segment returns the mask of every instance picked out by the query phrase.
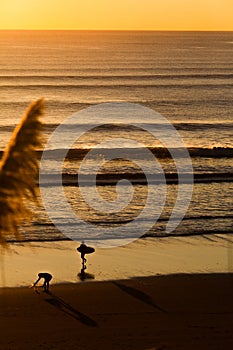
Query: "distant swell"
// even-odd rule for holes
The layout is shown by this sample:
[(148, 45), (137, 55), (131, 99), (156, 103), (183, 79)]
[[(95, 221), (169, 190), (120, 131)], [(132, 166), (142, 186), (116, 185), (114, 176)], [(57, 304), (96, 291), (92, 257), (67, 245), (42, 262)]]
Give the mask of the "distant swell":
[[(190, 102), (185, 99), (179, 100), (168, 98), (164, 100), (153, 98), (141, 99), (139, 98), (132, 101), (129, 99), (127, 102), (131, 102), (141, 104), (145, 106), (156, 110), (159, 107), (166, 107), (173, 106), (181, 108), (187, 106), (191, 105), (193, 107), (198, 107), (203, 106), (203, 108), (224, 107), (232, 107), (232, 100), (230, 99), (219, 98), (217, 99), (209, 98), (208, 100), (204, 99), (196, 99)], [(95, 99), (91, 100), (89, 96), (83, 101), (81, 96), (77, 101), (75, 98), (74, 102), (67, 100), (65, 93), (62, 100), (54, 100), (50, 98), (46, 98), (46, 108), (53, 110), (57, 110), (64, 115), (73, 111), (78, 111), (83, 108), (103, 102), (103, 101), (97, 102)], [(30, 99), (23, 101), (7, 101), (1, 100), (1, 95), (0, 98), (1, 108), (6, 112), (7, 110), (10, 116), (12, 111), (17, 109), (22, 112), (27, 106), (31, 101)], [(105, 98), (104, 102), (112, 102), (112, 99), (108, 100)], [(116, 102), (125, 102), (124, 100)], [(36, 90), (36, 87), (32, 88)], [(111, 86), (108, 87), (111, 88)]]
[[(148, 183), (146, 175), (142, 173), (117, 173), (97, 174), (96, 179), (94, 184), (93, 181), (93, 175), (82, 175), (82, 180), (78, 180), (78, 176), (75, 174), (62, 173), (62, 182), (63, 186), (90, 186), (95, 184), (98, 186), (115, 186), (119, 181), (124, 179), (129, 180), (131, 184), (136, 185), (147, 185)], [(189, 184), (193, 182), (198, 183), (223, 182), (233, 182), (233, 173), (221, 173), (201, 174), (197, 173), (192, 176), (192, 174), (180, 174), (178, 177), (178, 173), (165, 173), (164, 176), (167, 184)], [(61, 178), (59, 174), (46, 174), (41, 177), (40, 182), (40, 186), (46, 186), (50, 187), (53, 186), (57, 186), (61, 183)], [(164, 182), (163, 174), (147, 174), (150, 184), (159, 184)]]
[(48, 89), (59, 89), (64, 91), (68, 89), (87, 89), (90, 91), (95, 90), (101, 88), (125, 89), (139, 88), (142, 89), (150, 88), (165, 89), (199, 89), (203, 88), (208, 89), (215, 89), (232, 88), (233, 84), (231, 83), (225, 84), (227, 83), (216, 83), (218, 84), (205, 83), (193, 84), (195, 83), (167, 84), (162, 84), (158, 82), (152, 82), (147, 84), (143, 83), (136, 82), (128, 84), (116, 82), (111, 82), (108, 84), (99, 83), (95, 84), (94, 83), (86, 84), (67, 84), (69, 83), (63, 84), (39, 84), (19, 85), (21, 84), (13, 85), (8, 84), (0, 85), (0, 90), (6, 90), (4, 89), (13, 90), (20, 90), (37, 89), (35, 90), (43, 89), (41, 90)]
[[(212, 148), (201, 148), (195, 147), (193, 148), (188, 148), (189, 153), (191, 157), (204, 157), (215, 158), (228, 157), (233, 158), (233, 148), (216, 147)], [(82, 159), (91, 149), (71, 149), (67, 150), (67, 154), (66, 158), (71, 160), (74, 159)], [(161, 158), (171, 158), (169, 150), (165, 148), (155, 147), (150, 147), (149, 149), (156, 157)], [(63, 154), (64, 150), (55, 149), (57, 150), (50, 150), (46, 151), (46, 157), (53, 159), (59, 159), (60, 155)], [(127, 156), (135, 157), (137, 155), (140, 159), (140, 151), (144, 149), (138, 149), (129, 148), (123, 150), (125, 155), (127, 150)], [(174, 149), (177, 156), (183, 156), (183, 149)], [(108, 151), (111, 152), (111, 149), (108, 150), (99, 148), (98, 151), (99, 154), (106, 154)], [(122, 149), (114, 149), (118, 153), (120, 158)], [(144, 156), (144, 151), (141, 155)]]
[[(188, 123), (183, 122), (177, 123), (179, 122), (174, 122), (173, 125), (177, 130), (190, 131), (197, 131), (206, 130), (204, 131), (213, 130), (217, 130), (215, 131), (224, 130), (229, 130), (229, 132), (232, 132), (233, 128), (233, 123), (229, 122), (207, 123), (192, 122)], [(156, 125), (155, 123), (150, 125), (143, 122), (142, 126), (146, 129), (155, 128), (156, 126), (157, 130), (160, 128), (166, 128), (166, 124), (160, 124)], [(13, 131), (13, 130), (16, 125), (17, 124), (13, 125), (8, 125), (0, 126), (0, 130), (3, 132), (9, 132)], [(53, 130), (59, 126), (59, 124), (54, 123), (50, 123), (48, 124), (44, 124), (44, 130), (47, 131)], [(112, 130), (118, 127), (118, 128), (130, 130), (134, 130), (134, 127), (128, 126), (117, 126), (117, 124), (115, 125), (111, 125), (111, 131)], [(107, 125), (102, 125), (97, 129), (100, 130), (107, 130), (110, 125), (106, 124)], [(70, 129), (72, 130), (74, 126), (72, 125), (74, 124), (67, 124), (63, 127), (67, 129), (66, 130)], [(79, 126), (81, 131), (81, 129), (85, 126), (86, 128), (86, 125), (80, 124)], [(95, 127), (90, 124), (88, 126), (90, 129)]]
[[(192, 158), (198, 157), (215, 158), (233, 158), (233, 148), (218, 147), (210, 148), (202, 148), (194, 147), (192, 148), (188, 148), (189, 153)], [(84, 148), (82, 149), (70, 149), (65, 150), (67, 160), (81, 160), (91, 149)], [(168, 149), (164, 148), (156, 147), (149, 147), (148, 149), (158, 158), (171, 158), (171, 155)], [(61, 158), (64, 153), (64, 149), (58, 149), (54, 150), (50, 150), (44, 151), (47, 159), (56, 160)], [(131, 148), (125, 149), (124, 147), (124, 158), (127, 153), (127, 156), (135, 158), (136, 155), (140, 160), (140, 153), (143, 157), (145, 152), (141, 153), (144, 149), (135, 149)], [(184, 149), (173, 149), (177, 157), (183, 157), (184, 153)], [(107, 154), (109, 151), (111, 154), (111, 149), (103, 149), (99, 148), (98, 151), (99, 154)], [(119, 154), (119, 158), (123, 149), (113, 149)], [(37, 151), (39, 159), (42, 155), (42, 151)], [(0, 151), (0, 157), (2, 157), (3, 151)]]
[[(18, 80), (24, 81), (29, 79), (32, 81), (38, 79), (41, 81), (49, 79), (53, 81), (61, 81), (65, 79), (76, 80), (74, 81), (103, 80), (110, 81), (122, 79), (132, 80), (149, 79), (147, 80), (156, 79), (160, 80), (169, 79), (173, 79), (177, 80), (182, 79), (233, 79), (233, 73), (203, 73), (171, 74), (165, 74), (161, 73), (155, 74), (154, 73), (148, 74), (144, 74), (140, 73), (141, 69), (135, 70), (134, 75), (128, 74), (128, 69), (126, 74), (117, 74), (113, 71), (112, 73), (92, 74), (84, 72), (79, 74), (53, 74), (44, 73), (38, 74), (28, 74), (27, 70), (24, 75), (14, 74), (16, 75), (4, 75), (0, 73), (0, 77), (9, 80), (9, 82), (13, 81)], [(148, 71), (149, 67), (145, 70)]]

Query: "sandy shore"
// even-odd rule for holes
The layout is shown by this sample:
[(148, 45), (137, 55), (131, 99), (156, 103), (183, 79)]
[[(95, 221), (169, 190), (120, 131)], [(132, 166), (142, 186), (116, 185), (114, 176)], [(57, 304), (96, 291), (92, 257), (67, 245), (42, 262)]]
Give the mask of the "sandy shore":
[(233, 335), (232, 331), (233, 317), (233, 274), (176, 274), (174, 275), (149, 277), (105, 282), (89, 282), (70, 284), (51, 285), (51, 294), (45, 294), (40, 289), (40, 295), (30, 288), (0, 288), (0, 319), (1, 323), (0, 332), (0, 350), (29, 349), (74, 349), (87, 350), (110, 349), (124, 350), (129, 349), (155, 350), (169, 349), (186, 350), (199, 349), (224, 350), (233, 348)]
[[(130, 349), (153, 350), (171, 349), (184, 350), (196, 349), (227, 350), (233, 348), (233, 334), (232, 330), (233, 318), (233, 264), (232, 235), (213, 235), (204, 237), (185, 237), (139, 240), (125, 246), (109, 249), (96, 249), (95, 253), (88, 257), (87, 272), (93, 275), (94, 279), (81, 282), (78, 275), (80, 271), (81, 261), (76, 249), (79, 242), (60, 242), (21, 244), (11, 244), (10, 250), (1, 255), (0, 321), (0, 350), (31, 349), (71, 349), (90, 350), (107, 349), (126, 350)], [(37, 272), (52, 272), (51, 294), (45, 294), (39, 287), (38, 292), (27, 287), (37, 278)]]
[[(138, 240), (125, 246), (108, 249), (97, 249), (94, 254), (87, 256), (87, 271), (95, 276), (95, 281), (126, 279), (137, 277), (185, 273), (222, 273), (233, 272), (233, 235), (212, 235), (210, 236), (175, 237), (150, 239), (150, 238)], [(36, 242), (28, 244), (12, 244), (9, 251), (0, 254), (0, 286), (5, 287), (28, 286), (36, 279), (38, 272), (50, 272), (53, 276), (52, 283), (75, 283), (79, 281), (78, 274), (80, 272), (81, 264), (80, 254), (76, 250), (79, 244), (78, 242), (68, 241), (63, 242)]]

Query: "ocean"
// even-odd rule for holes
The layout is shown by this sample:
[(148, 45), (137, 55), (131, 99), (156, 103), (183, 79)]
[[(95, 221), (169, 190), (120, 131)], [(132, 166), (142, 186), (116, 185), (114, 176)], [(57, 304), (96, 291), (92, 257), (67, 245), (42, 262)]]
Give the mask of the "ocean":
[[(40, 187), (46, 190), (48, 203), (52, 207), (50, 218), (43, 207), (36, 208), (32, 226), (25, 225), (22, 229), (22, 236), (24, 241), (50, 241), (74, 238), (80, 241), (92, 239), (97, 243), (120, 238), (122, 243), (142, 236), (159, 237), (168, 236), (201, 235), (209, 239), (233, 232), (232, 196), (233, 192), (233, 102), (233, 32), (193, 32), (67, 31), (0, 31), (0, 151), (4, 148), (27, 106), (32, 101), (44, 96), (46, 107), (43, 131), (45, 142), (61, 123), (65, 128), (65, 133), (60, 132), (57, 143), (51, 149), (47, 147), (46, 154), (48, 159), (46, 171), (47, 176)], [(188, 183), (178, 183), (176, 162), (161, 141), (151, 136), (147, 130), (158, 130), (157, 120), (144, 118), (143, 112), (140, 121), (126, 113), (112, 122), (110, 116), (105, 118), (103, 123), (93, 111), (90, 119), (79, 113), (88, 108), (94, 108), (104, 103), (127, 103), (157, 112), (177, 130), (190, 154), (194, 177), (193, 193), (182, 218), (173, 231), (167, 232), (166, 228), (175, 206), (179, 190), (186, 194)], [(81, 221), (72, 221), (56, 199), (59, 185), (56, 178), (59, 173), (59, 151), (64, 148), (63, 139), (72, 137), (73, 126), (67, 118), (78, 112), (76, 125), (83, 132), (88, 129), (79, 139), (73, 141), (62, 167), (64, 190), (68, 205)], [(150, 186), (149, 209), (140, 217), (148, 200), (148, 182), (137, 162), (150, 174), (154, 172), (152, 161), (131, 144), (130, 139), (140, 143), (155, 156), (158, 167), (167, 180), (167, 184), (155, 180)], [(96, 193), (111, 206), (117, 197), (116, 188), (123, 199), (127, 192), (125, 183), (116, 187), (117, 182), (125, 178), (133, 183), (133, 194), (127, 205), (119, 210), (106, 210), (102, 207), (96, 208)], [(86, 178), (85, 188), (89, 190), (90, 203), (86, 203), (77, 183), (77, 176), (84, 157), (94, 146), (99, 151), (82, 170)], [(102, 164), (97, 175), (97, 193), (93, 192), (89, 179), (96, 164)], [(184, 175), (190, 175), (190, 167), (186, 168), (186, 160), (182, 155), (179, 161)], [(110, 160), (105, 156), (106, 148), (115, 149), (115, 158)], [(119, 138), (123, 141), (118, 148), (112, 143), (114, 138)], [(102, 147), (102, 141), (110, 139), (108, 147)], [(139, 122), (147, 131), (137, 126)], [(136, 221), (134, 226), (127, 225)], [(179, 220), (173, 215), (173, 221)]]

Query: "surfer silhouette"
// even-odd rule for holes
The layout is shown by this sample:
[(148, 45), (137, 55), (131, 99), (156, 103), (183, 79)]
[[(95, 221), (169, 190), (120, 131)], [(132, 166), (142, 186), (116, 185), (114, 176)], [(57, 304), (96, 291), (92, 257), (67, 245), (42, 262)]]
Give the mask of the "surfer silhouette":
[(78, 252), (81, 253), (81, 256), (83, 268), (86, 268), (85, 264), (87, 260), (86, 260), (85, 256), (86, 254), (90, 254), (96, 251), (95, 250), (95, 249), (91, 247), (88, 247), (83, 241), (82, 243), (77, 249)]
[(33, 283), (33, 287), (35, 287), (39, 281), (43, 278), (44, 278), (44, 282), (43, 287), (45, 293), (46, 291), (46, 294), (49, 290), (49, 282), (51, 281), (52, 277), (52, 275), (48, 273), (40, 273), (39, 272), (37, 281)]

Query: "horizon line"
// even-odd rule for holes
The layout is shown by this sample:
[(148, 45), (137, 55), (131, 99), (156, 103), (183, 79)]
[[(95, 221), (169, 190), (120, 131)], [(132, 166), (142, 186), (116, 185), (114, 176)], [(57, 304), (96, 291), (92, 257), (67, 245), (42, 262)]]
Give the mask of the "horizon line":
[(93, 31), (100, 32), (233, 32), (233, 29), (228, 30), (218, 29), (81, 29), (61, 28), (0, 28), (0, 31), (82, 31), (91, 32), (89, 31), (95, 32)]

